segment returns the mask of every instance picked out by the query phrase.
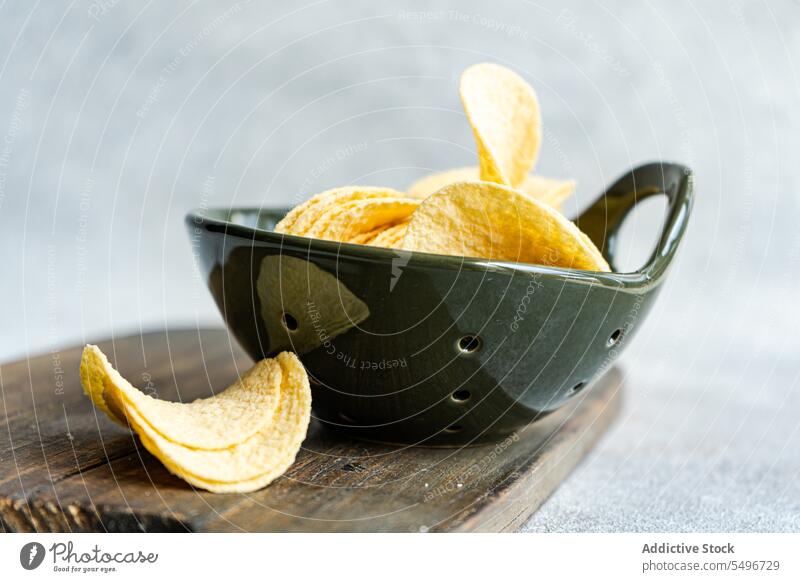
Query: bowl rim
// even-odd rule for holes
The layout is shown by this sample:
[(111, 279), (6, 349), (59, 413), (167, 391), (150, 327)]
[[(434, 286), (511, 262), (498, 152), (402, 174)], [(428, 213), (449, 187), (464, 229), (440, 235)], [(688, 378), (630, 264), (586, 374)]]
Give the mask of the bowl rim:
[(606, 272), (547, 266), (527, 263), (395, 249), (319, 239), (276, 232), (272, 230), (240, 224), (230, 218), (236, 214), (246, 214), (282, 216), (291, 209), (283, 206), (235, 206), (231, 207), (205, 207), (191, 209), (186, 216), (186, 223), (191, 228), (201, 227), (206, 231), (233, 236), (240, 239), (267, 243), (310, 254), (385, 262), (390, 262), (403, 254), (414, 260), (414, 267), (488, 272), (506, 275), (518, 274), (543, 276), (549, 279), (578, 284), (602, 286), (616, 290), (642, 290), (659, 282), (648, 274), (649, 262), (635, 272)]

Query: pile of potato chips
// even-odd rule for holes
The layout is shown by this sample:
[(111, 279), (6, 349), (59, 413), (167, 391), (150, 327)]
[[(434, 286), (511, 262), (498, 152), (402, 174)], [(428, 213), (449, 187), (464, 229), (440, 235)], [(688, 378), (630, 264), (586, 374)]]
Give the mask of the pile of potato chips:
[(96, 346), (88, 345), (83, 351), (80, 372), (84, 390), (95, 405), (114, 421), (135, 431), (146, 449), (160, 460), (169, 471), (195, 486), (213, 492), (248, 492), (264, 487), (287, 470), (292, 464), (306, 435), (310, 419), (311, 397), (307, 374), (297, 356), (289, 352), (258, 362), (235, 383), (219, 394), (189, 403), (170, 402), (153, 398), (132, 386), (109, 363), (105, 355)]
[(479, 167), (460, 168), (427, 177), (410, 186), (407, 194), (388, 188), (354, 186), (328, 190), (295, 207), (276, 225), (275, 232), (341, 242), (434, 253), (529, 263), (596, 271), (610, 271), (609, 266), (593, 242), (559, 211), (561, 204), (574, 191), (575, 181), (557, 180), (530, 174), (538, 156), (541, 139), (541, 115), (536, 93), (520, 76), (504, 67), (493, 64), (476, 64), (462, 74), (460, 85), (461, 98), (477, 144)]

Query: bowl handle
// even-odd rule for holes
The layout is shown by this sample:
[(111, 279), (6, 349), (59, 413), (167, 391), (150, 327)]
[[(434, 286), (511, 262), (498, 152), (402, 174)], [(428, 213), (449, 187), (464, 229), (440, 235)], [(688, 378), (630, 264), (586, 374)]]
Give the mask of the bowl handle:
[(574, 221), (592, 240), (601, 251), (614, 270), (618, 270), (616, 263), (616, 243), (619, 230), (631, 210), (641, 201), (654, 195), (665, 195), (668, 199), (666, 217), (658, 243), (648, 262), (638, 271), (651, 279), (659, 279), (666, 270), (676, 251), (687, 225), (693, 198), (693, 183), (691, 170), (683, 165), (669, 163), (652, 163), (635, 168), (618, 180)]

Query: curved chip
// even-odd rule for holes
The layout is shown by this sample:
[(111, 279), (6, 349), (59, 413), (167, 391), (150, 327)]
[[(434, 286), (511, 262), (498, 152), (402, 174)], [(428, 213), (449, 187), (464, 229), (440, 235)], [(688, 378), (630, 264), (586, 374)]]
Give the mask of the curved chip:
[(376, 237), (387, 229), (391, 227), (391, 224), (387, 225), (382, 225), (371, 230), (367, 232), (360, 233), (354, 236), (346, 242), (353, 244), (359, 244), (366, 245), (371, 243)]
[[(558, 210), (563, 202), (575, 191), (575, 180), (563, 180), (543, 177), (536, 175), (528, 175), (517, 188), (521, 192)], [(410, 196), (422, 199), (426, 198), (445, 186), (456, 182), (473, 181), (480, 181), (480, 171), (478, 167), (463, 167), (430, 175), (423, 178), (411, 185), (408, 192)]]
[(532, 198), (548, 205), (560, 211), (563, 202), (573, 194), (577, 183), (573, 180), (564, 180), (544, 177), (539, 175), (529, 174), (518, 188), (527, 195)]
[(348, 242), (358, 244), (387, 248), (393, 248), (399, 245), (405, 233), (410, 215), (401, 222), (385, 224), (369, 232), (356, 236)]
[(520, 185), (532, 168), (537, 158), (541, 140), (541, 115), (537, 97), (534, 91), (518, 74), (497, 64), (483, 63), (471, 66), (461, 75), (460, 88), (461, 101), (473, 130), (478, 149), (481, 180), (514, 186)]
[(520, 262), (596, 271), (610, 271), (609, 266), (595, 246), (575, 225), (555, 210), (510, 188), (489, 182), (463, 182), (447, 186), (425, 200), (411, 218), (401, 247), (407, 250)]
[(391, 226), (385, 229), (368, 243), (371, 246), (387, 248), (399, 248), (402, 243), (404, 237), (410, 219)]
[[(279, 403), (271, 422), (248, 440), (227, 449), (213, 451), (188, 448), (164, 439), (130, 406), (126, 410), (130, 424), (139, 435), (144, 447), (160, 460), (170, 471), (191, 484), (213, 492), (239, 492), (252, 491), (265, 486), (282, 474), (291, 466), (305, 437), (310, 420), (311, 396), (307, 374), (298, 358), (290, 352), (282, 352), (276, 358), (282, 370), (282, 378)], [(117, 399), (121, 393), (115, 392)]]
[(377, 228), (404, 220), (419, 206), (420, 200), (407, 197), (387, 197), (370, 199), (352, 200), (331, 205), (318, 216), (315, 223), (306, 231), (305, 236), (341, 242), (350, 242), (357, 236), (372, 232)]
[(275, 232), (300, 236), (306, 236), (309, 230), (319, 219), (321, 214), (330, 208), (349, 201), (379, 198), (392, 198), (405, 197), (403, 193), (390, 188), (353, 186), (351, 187), (334, 188), (318, 194), (301, 204), (293, 208), (275, 227)]
[[(157, 433), (166, 439), (188, 447), (210, 450), (224, 449), (239, 443), (251, 437), (270, 421), (277, 405), (281, 382), (281, 367), (273, 360), (263, 360), (258, 362), (230, 387), (211, 397), (187, 403), (160, 400), (143, 393), (128, 382), (111, 366), (106, 357), (96, 346), (88, 345), (83, 351), (81, 363), (81, 374), (87, 394), (103, 392), (106, 403), (110, 387), (121, 393), (129, 407), (133, 407)], [(118, 422), (126, 417), (120, 408), (114, 409), (113, 400), (107, 406), (112, 409), (110, 414), (99, 405), (97, 406)]]
[[(96, 346), (88, 345), (83, 349), (80, 367), (80, 376), (84, 393), (91, 399), (92, 403), (109, 417), (113, 421), (123, 426), (128, 426), (123, 410), (114, 407), (114, 402), (105, 395), (105, 388), (108, 383), (107, 379), (109, 375), (106, 367), (97, 361), (95, 352), (103, 353)], [(106, 364), (107, 360), (103, 354)]]

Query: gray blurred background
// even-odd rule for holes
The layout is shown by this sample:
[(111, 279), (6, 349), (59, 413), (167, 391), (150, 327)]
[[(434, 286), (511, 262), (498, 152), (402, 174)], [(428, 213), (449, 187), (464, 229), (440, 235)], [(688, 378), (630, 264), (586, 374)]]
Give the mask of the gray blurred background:
[[(696, 171), (696, 202), (688, 236), (658, 305), (623, 358), (629, 384), (622, 418), (589, 458), (525, 527), (534, 531), (771, 531), (800, 530), (800, 399), (798, 381), (800, 311), (798, 305), (800, 178), (800, 3), (790, 0), (739, 2), (535, 2), (516, 0), (441, 2), (367, 2), (352, 0), (305, 2), (135, 2), (120, 0), (0, 2), (0, 245), (2, 249), (0, 362), (79, 342), (161, 326), (221, 325), (221, 319), (193, 267), (182, 216), (195, 206), (292, 204), (330, 187), (359, 182), (401, 188), (429, 172), (475, 162), (474, 144), (457, 96), (457, 75), (472, 62), (494, 61), (514, 68), (537, 89), (546, 126), (539, 173), (578, 179), (578, 196), (567, 204), (570, 213), (588, 203), (605, 184), (633, 165), (658, 158), (684, 162)], [(661, 207), (653, 202), (628, 225), (623, 243), (633, 267), (647, 256), (659, 224)]]

